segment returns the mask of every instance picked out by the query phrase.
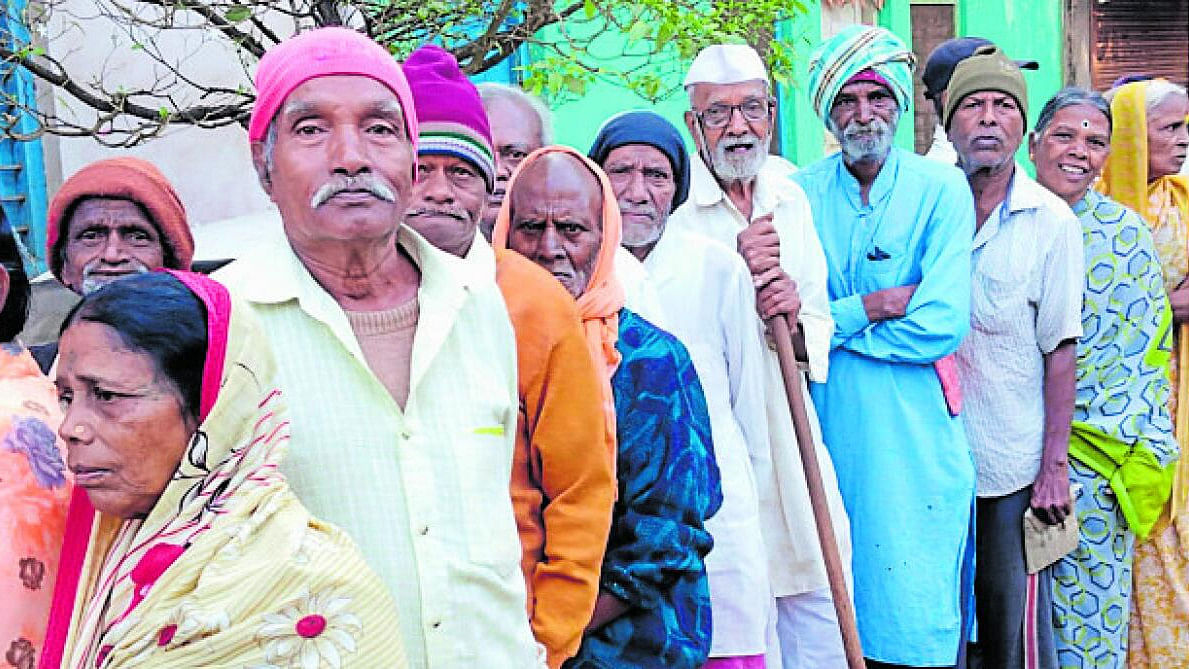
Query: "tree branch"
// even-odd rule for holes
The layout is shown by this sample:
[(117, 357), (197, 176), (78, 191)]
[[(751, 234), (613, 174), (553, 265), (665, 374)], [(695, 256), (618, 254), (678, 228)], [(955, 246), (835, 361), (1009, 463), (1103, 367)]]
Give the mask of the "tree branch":
[(209, 6), (198, 0), (135, 0), (143, 4), (165, 8), (182, 8), (197, 14), (209, 22), (217, 30), (237, 45), (253, 54), (258, 58), (263, 56), (265, 49), (263, 45), (249, 34), (240, 30)]
[(244, 103), (190, 107), (186, 109), (171, 111), (166, 119), (159, 110), (128, 102), (128, 94), (117, 95), (112, 98), (100, 97), (77, 83), (54, 61), (57, 71), (20, 54), (0, 43), (0, 59), (8, 63), (16, 62), (39, 78), (61, 89), (93, 109), (102, 112), (127, 114), (141, 119), (157, 121), (163, 124), (173, 122), (187, 123), (228, 121), (236, 122), (247, 118), (253, 98), (248, 98)]

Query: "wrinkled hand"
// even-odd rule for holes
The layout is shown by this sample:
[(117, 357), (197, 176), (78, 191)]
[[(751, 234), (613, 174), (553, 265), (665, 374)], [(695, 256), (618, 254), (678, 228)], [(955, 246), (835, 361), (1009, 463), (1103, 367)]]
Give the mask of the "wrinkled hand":
[(1043, 464), (1033, 486), (1030, 505), (1037, 518), (1049, 525), (1059, 524), (1072, 513), (1073, 503), (1070, 493), (1069, 469), (1067, 464)]
[(743, 257), (753, 276), (758, 277), (774, 267), (778, 267), (780, 255), (779, 240), (776, 230), (772, 223), (773, 214), (767, 214), (758, 218), (740, 232), (737, 237), (738, 251)]
[(1169, 300), (1175, 323), (1181, 323), (1189, 322), (1189, 278), (1186, 278), (1169, 296)]
[(785, 314), (791, 323), (795, 323), (798, 316), (801, 304), (796, 284), (780, 267), (776, 266), (753, 278), (757, 293), (756, 307), (760, 318), (765, 321), (778, 314)]
[(869, 321), (874, 322), (898, 318), (905, 316), (908, 305), (917, 288), (915, 285), (901, 286), (884, 289), (863, 295), (862, 300)]

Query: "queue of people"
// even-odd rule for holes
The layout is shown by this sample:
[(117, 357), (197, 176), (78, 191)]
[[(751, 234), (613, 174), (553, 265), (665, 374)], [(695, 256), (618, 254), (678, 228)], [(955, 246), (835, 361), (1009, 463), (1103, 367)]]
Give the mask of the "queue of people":
[[(801, 170), (768, 151), (775, 124), (773, 88), (761, 56), (743, 44), (705, 47), (685, 75), (687, 135), (656, 112), (629, 109), (606, 120), (588, 151), (552, 144), (548, 107), (516, 87), (470, 83), (449, 51), (427, 44), (400, 64), (381, 46), (349, 28), (316, 28), (279, 44), (260, 59), (248, 138), (259, 183), (281, 213), (281, 231), (210, 276), (191, 271), (194, 245), (181, 199), (153, 165), (126, 157), (95, 162), (68, 179), (50, 204), (46, 250), (54, 276), (76, 295), (52, 344), (26, 349), (19, 341), (31, 295), (14, 231), (0, 223), (0, 655), (13, 667), (388, 667), (830, 669), (848, 664), (779, 358), (767, 322), (787, 317), (805, 337), (800, 379), (824, 493), (867, 667), (1182, 667), (1189, 650), (1189, 469), (1179, 457), (1189, 434), (1189, 182), (1178, 174), (1189, 148), (1189, 95), (1169, 81), (1136, 77), (1106, 92), (1059, 90), (1028, 130), (1026, 64), (979, 38), (939, 46), (923, 70), (948, 148), (925, 158), (892, 146), (913, 92), (914, 55), (884, 28), (850, 26), (815, 49), (806, 84), (813, 108), (841, 150)], [(1035, 180), (1014, 159), (1023, 145), (1035, 168)]]

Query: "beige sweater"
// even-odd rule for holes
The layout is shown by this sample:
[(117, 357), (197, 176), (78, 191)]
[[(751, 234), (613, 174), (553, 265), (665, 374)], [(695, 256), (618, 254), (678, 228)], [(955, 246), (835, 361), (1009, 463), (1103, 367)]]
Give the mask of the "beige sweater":
[(412, 346), (419, 315), (419, 306), (416, 296), (407, 302), (389, 310), (366, 312), (345, 312), (369, 367), (403, 410), (408, 397)]

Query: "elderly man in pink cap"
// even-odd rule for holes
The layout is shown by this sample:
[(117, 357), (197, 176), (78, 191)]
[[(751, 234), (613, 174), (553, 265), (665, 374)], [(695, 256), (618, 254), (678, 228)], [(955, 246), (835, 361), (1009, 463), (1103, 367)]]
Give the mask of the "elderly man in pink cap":
[(543, 658), (525, 616), (525, 585), (518, 568), (521, 552), (508, 490), (517, 417), (516, 349), (506, 309), (495, 284), (455, 271), (457, 263), (401, 222), (412, 198), (418, 128), (411, 92), (399, 64), (380, 46), (348, 28), (323, 28), (290, 39), (264, 54), (255, 77), (258, 95), (249, 126), (252, 155), (262, 186), (280, 210), (285, 238), (248, 253), (219, 276), (254, 307), (271, 338), (283, 391), (292, 411), (292, 437), (286, 471), (294, 491), (316, 516), (346, 529), (391, 590), (398, 605), (410, 667), (541, 667)]

